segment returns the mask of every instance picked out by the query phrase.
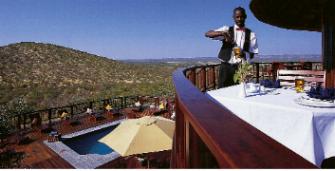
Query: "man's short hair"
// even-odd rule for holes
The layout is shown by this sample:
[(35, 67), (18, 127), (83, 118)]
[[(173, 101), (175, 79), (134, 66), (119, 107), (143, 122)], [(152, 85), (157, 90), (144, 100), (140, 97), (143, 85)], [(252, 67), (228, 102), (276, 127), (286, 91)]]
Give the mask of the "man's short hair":
[(240, 11), (244, 16), (246, 19), (247, 17), (246, 12), (244, 8), (240, 6), (238, 7), (236, 7), (233, 11), (233, 16), (234, 16), (236, 11)]

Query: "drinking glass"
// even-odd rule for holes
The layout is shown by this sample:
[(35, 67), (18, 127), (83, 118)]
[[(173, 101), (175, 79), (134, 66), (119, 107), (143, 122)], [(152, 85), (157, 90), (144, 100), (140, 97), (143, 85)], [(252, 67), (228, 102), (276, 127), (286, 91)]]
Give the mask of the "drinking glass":
[(300, 79), (299, 78), (295, 79), (295, 89), (297, 93), (305, 92), (304, 91), (304, 85), (305, 83), (304, 79)]
[(239, 47), (235, 47), (233, 48), (234, 56), (236, 56), (237, 58), (241, 58), (242, 56), (241, 48)]
[(312, 91), (316, 91), (317, 86), (317, 82), (311, 82), (310, 85), (310, 93)]

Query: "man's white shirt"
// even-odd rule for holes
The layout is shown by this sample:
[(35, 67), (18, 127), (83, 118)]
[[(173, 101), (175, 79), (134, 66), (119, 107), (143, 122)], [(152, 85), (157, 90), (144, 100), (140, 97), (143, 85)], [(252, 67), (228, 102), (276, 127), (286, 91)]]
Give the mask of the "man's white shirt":
[[(237, 44), (235, 45), (241, 48), (242, 50), (244, 45), (245, 39), (245, 31), (241, 30), (237, 30), (238, 27), (235, 23), (234, 28), (234, 42)], [(258, 54), (258, 46), (256, 36), (254, 32), (251, 32), (250, 35), (250, 41), (249, 52), (251, 53)], [(232, 55), (228, 63), (235, 64), (241, 62), (240, 59), (236, 59), (233, 55), (233, 52)], [(228, 32), (229, 30), (229, 26), (223, 26), (219, 28), (214, 31), (219, 31)], [(214, 38), (214, 40), (223, 40), (224, 37), (223, 36), (219, 36), (219, 37)], [(248, 61), (250, 60), (250, 56), (249, 53), (246, 53), (246, 60)]]

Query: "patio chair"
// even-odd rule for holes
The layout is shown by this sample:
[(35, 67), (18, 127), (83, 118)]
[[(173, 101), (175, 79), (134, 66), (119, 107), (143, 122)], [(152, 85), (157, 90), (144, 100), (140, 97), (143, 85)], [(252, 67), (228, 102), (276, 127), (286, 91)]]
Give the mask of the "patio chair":
[(25, 145), (29, 144), (34, 141), (36, 140), (34, 139), (29, 135), (32, 131), (33, 130), (21, 130), (19, 131), (16, 133), (15, 133), (14, 137), (15, 135), (16, 143), (19, 145)]
[(304, 79), (305, 83), (307, 83), (307, 85), (312, 83), (315, 82), (324, 86), (325, 82), (325, 71), (307, 70), (285, 70), (279, 69), (277, 72), (277, 80), (279, 80), (281, 86), (294, 86), (295, 84), (295, 79), (299, 77), (300, 79)]

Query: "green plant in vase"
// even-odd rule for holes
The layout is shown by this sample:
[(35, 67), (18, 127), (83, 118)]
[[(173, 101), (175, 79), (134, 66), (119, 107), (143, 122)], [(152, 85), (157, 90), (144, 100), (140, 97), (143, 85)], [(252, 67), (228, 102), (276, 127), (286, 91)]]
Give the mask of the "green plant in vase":
[(242, 61), (242, 62), (239, 66), (237, 71), (235, 73), (233, 78), (235, 83), (240, 83), (240, 91), (238, 96), (242, 98), (246, 97), (247, 96), (245, 84), (248, 80), (251, 75), (252, 67), (252, 65), (244, 61)]
[(239, 66), (237, 71), (235, 73), (233, 78), (235, 83), (245, 83), (249, 78), (252, 74), (251, 73), (252, 69), (252, 65), (246, 62), (242, 62)]

